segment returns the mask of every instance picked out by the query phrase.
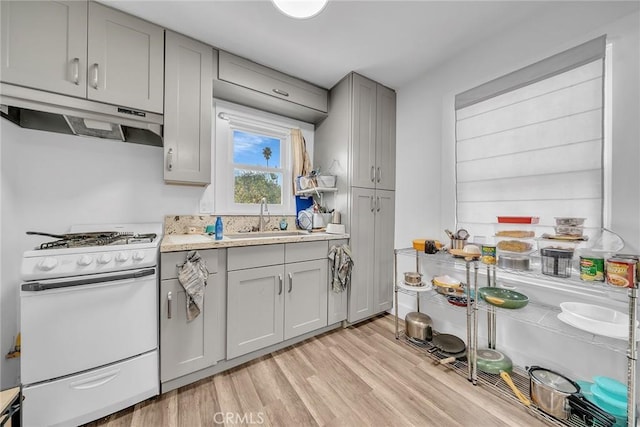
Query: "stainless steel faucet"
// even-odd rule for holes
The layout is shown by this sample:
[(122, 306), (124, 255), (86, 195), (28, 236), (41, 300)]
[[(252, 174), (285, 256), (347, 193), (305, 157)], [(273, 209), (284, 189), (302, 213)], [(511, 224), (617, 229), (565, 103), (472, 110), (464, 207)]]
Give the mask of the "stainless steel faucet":
[(265, 224), (268, 222), (264, 218), (264, 213), (266, 212), (268, 216), (268, 218), (270, 218), (270, 214), (268, 210), (268, 206), (267, 202), (266, 197), (263, 197), (260, 201), (260, 210), (259, 223), (258, 227), (260, 232), (264, 231)]

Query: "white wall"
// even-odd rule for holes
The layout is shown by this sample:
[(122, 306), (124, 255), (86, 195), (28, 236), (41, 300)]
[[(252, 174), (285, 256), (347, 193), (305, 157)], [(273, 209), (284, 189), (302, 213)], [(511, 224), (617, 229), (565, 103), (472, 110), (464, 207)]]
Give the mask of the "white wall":
[[(583, 13), (577, 13), (575, 4), (559, 1), (554, 7), (515, 25), (511, 30), (493, 39), (483, 40), (474, 48), (462, 53), (449, 62), (424, 74), (421, 78), (398, 89), (396, 225), (396, 247), (410, 247), (412, 238), (427, 237), (447, 241), (443, 229), (455, 227), (454, 124), (454, 96), (458, 93), (606, 33), (613, 44), (613, 161), (612, 228), (626, 239), (626, 251), (639, 253), (640, 249), (640, 167), (640, 127), (640, 18), (637, 4), (612, 7), (604, 2), (601, 9), (591, 8)], [(503, 342), (505, 351), (521, 364), (534, 362), (551, 364), (567, 373), (586, 378), (602, 372), (593, 372), (595, 362), (604, 361), (609, 368), (608, 374), (624, 380), (624, 356), (578, 343), (568, 352), (563, 338), (552, 333), (542, 334), (535, 328), (526, 327), (521, 323), (504, 321), (499, 329), (498, 340)], [(427, 304), (420, 309), (433, 317), (436, 328), (464, 335), (464, 315)], [(401, 315), (415, 307), (415, 300), (402, 294), (400, 304)], [(402, 261), (398, 271), (411, 268), (411, 262)]]
[(197, 214), (202, 188), (185, 186), (165, 185), (163, 181), (163, 148), (92, 138), (79, 137), (22, 129), (1, 118), (0, 123), (1, 194), (0, 201), (1, 210), (0, 315), (2, 328), (0, 332), (0, 389), (18, 384), (19, 359), (7, 360), (3, 357), (13, 346), (13, 339), (18, 332), (20, 267), (22, 253), (42, 242), (42, 238), (24, 235), (29, 230), (58, 233), (67, 231), (72, 224), (127, 222), (163, 222), (165, 214)]

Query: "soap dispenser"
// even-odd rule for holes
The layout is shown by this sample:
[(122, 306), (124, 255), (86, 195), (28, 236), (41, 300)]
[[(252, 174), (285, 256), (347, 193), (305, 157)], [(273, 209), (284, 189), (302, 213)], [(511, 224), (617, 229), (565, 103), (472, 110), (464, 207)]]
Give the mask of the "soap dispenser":
[(222, 240), (223, 236), (223, 225), (222, 220), (220, 216), (218, 216), (216, 220), (215, 227), (215, 240)]

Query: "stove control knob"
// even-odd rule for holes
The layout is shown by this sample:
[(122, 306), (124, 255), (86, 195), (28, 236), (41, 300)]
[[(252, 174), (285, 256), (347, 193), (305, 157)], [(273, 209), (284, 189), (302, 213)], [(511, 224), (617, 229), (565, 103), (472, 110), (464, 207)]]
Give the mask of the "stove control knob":
[(78, 259), (77, 264), (80, 266), (89, 266), (93, 261), (93, 257), (92, 257), (88, 255), (83, 255)]
[(111, 260), (112, 258), (110, 254), (101, 254), (97, 261), (100, 264), (108, 264)]
[(129, 258), (129, 257), (128, 253), (124, 252), (119, 252), (116, 256), (115, 258), (116, 262), (124, 262), (128, 260)]
[(58, 264), (58, 260), (54, 258), (50, 257), (46, 257), (40, 261), (37, 265), (37, 269), (44, 271), (49, 271), (55, 268)]
[(132, 255), (133, 260), (138, 261), (142, 261), (145, 257), (145, 253), (142, 251), (134, 251)]

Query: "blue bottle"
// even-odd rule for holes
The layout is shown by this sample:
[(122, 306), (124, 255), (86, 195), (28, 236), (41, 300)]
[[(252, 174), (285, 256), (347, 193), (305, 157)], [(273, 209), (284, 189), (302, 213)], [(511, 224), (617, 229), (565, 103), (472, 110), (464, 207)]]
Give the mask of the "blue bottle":
[(220, 216), (218, 216), (216, 220), (215, 227), (215, 240), (222, 240), (223, 236), (223, 225), (222, 220)]

